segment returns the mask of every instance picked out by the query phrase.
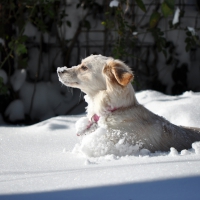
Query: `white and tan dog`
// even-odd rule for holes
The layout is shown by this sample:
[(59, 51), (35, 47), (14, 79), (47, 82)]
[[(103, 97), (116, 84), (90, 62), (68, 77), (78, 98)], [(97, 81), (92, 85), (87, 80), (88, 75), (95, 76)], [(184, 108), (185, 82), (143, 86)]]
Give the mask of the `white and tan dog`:
[[(130, 82), (133, 78), (133, 75), (129, 67), (119, 60), (115, 60), (112, 58), (99, 55), (92, 55), (82, 60), (81, 64), (72, 68), (62, 67), (57, 70), (60, 82), (67, 86), (80, 89), (86, 94), (85, 98), (88, 104), (87, 111), (87, 118), (82, 118), (81, 120), (87, 120), (78, 135), (90, 133), (94, 131), (99, 126), (105, 126), (109, 132), (120, 132), (123, 136), (126, 135), (126, 138), (124, 142), (135, 145), (136, 144), (140, 144), (140, 148), (146, 148), (152, 152), (159, 151), (169, 151), (171, 146), (179, 150), (191, 148), (191, 144), (196, 141), (200, 141), (200, 128), (193, 128), (178, 126), (171, 123), (165, 119), (153, 113), (138, 103), (137, 99), (136, 99), (134, 90)], [(117, 143), (119, 141), (113, 141)]]

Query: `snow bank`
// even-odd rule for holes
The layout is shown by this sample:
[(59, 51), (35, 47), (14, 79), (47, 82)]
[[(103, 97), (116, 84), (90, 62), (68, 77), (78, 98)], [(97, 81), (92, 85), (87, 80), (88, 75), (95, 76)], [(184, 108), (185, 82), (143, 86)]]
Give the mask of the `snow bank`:
[(190, 91), (186, 92), (181, 95), (174, 96), (166, 95), (156, 91), (146, 90), (148, 91), (144, 91), (136, 93), (136, 96), (139, 102), (154, 113), (164, 117), (172, 123), (178, 125), (194, 127), (200, 127), (200, 108), (199, 104), (200, 100), (200, 93), (195, 93)]
[[(114, 159), (125, 156), (149, 156), (151, 157), (163, 155), (168, 156), (183, 156), (192, 154), (196, 154), (199, 155), (200, 153), (200, 142), (196, 142), (192, 144), (192, 148), (188, 150), (183, 150), (179, 152), (173, 147), (171, 147), (169, 152), (158, 152), (152, 153), (147, 149), (140, 149), (140, 144), (132, 145), (129, 144), (124, 142), (127, 137), (125, 133), (123, 138), (120, 134), (121, 133), (114, 132), (116, 133), (109, 133), (106, 129), (102, 128), (98, 128), (96, 131), (88, 135), (83, 136), (81, 139), (80, 143), (77, 143), (73, 149), (72, 152), (89, 158), (101, 157), (105, 157), (105, 159), (108, 155), (112, 155)], [(117, 140), (117, 143), (113, 142)]]
[(15, 100), (11, 102), (7, 108), (5, 114), (9, 119), (10, 121), (14, 122), (19, 120), (23, 120), (24, 118), (24, 114), (25, 114), (24, 110), (24, 106), (22, 101), (20, 100)]
[[(80, 153), (87, 156), (92, 157), (97, 157), (109, 155), (121, 156), (132, 155), (138, 155), (139, 153), (139, 144), (135, 145), (135, 146), (125, 143), (124, 142), (124, 141), (127, 136), (125, 133), (122, 137), (120, 132), (109, 133), (106, 129), (102, 128), (98, 128), (96, 131), (88, 135), (85, 136), (84, 135), (80, 144), (76, 144), (75, 148), (73, 150), (74, 153)], [(113, 142), (117, 140), (117, 143)]]
[[(55, 116), (58, 115), (63, 115), (67, 113), (69, 109), (76, 105), (77, 105), (78, 108), (78, 103), (80, 99), (80, 93), (78, 90), (74, 90), (74, 93), (70, 92), (67, 87), (60, 87), (60, 85), (58, 81), (57, 80), (57, 84), (55, 84), (51, 82), (39, 82), (35, 84), (33, 83), (25, 82), (21, 88), (19, 94), (20, 98), (22, 101), (24, 105), (25, 111), (26, 114), (30, 114), (30, 118), (34, 120), (34, 119), (42, 121)], [(32, 103), (32, 107), (31, 114), (30, 112), (31, 105)]]
[(7, 76), (6, 72), (2, 69), (0, 69), (0, 77), (4, 78), (3, 79), (3, 83), (6, 84), (7, 82), (8, 77)]
[(12, 88), (15, 90), (13, 91), (18, 91), (22, 86), (26, 79), (26, 70), (24, 69), (20, 69), (22, 70), (15, 70), (15, 71), (10, 80), (11, 82)]

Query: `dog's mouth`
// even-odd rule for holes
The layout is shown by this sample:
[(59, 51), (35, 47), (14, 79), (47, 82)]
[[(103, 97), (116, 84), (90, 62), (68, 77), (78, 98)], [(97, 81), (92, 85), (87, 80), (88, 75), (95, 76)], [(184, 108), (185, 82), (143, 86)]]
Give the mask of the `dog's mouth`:
[(65, 81), (61, 81), (67, 86), (71, 86), (72, 87), (79, 84), (78, 82), (73, 82)]
[(74, 81), (64, 80), (63, 79), (60, 75), (58, 75), (59, 79), (60, 82), (67, 86), (74, 86), (79, 84), (79, 83)]

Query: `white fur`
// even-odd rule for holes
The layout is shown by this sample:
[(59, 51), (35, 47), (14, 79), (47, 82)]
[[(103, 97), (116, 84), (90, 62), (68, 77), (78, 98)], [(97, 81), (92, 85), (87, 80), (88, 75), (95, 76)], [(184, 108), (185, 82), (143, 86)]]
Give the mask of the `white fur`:
[[(172, 146), (179, 151), (186, 148), (190, 148), (192, 143), (200, 139), (199, 129), (195, 128), (186, 128), (177, 126), (158, 116), (148, 110), (138, 103), (136, 99), (134, 90), (131, 84), (131, 82), (133, 75), (129, 67), (119, 60), (115, 60), (112, 58), (99, 55), (92, 55), (82, 60), (80, 65), (70, 68), (58, 68), (58, 75), (61, 82), (67, 86), (81, 89), (86, 94), (85, 99), (88, 104), (87, 111), (87, 115), (88, 123), (84, 117), (84, 119), (85, 129), (81, 124), (81, 132), (77, 134), (85, 134), (90, 133), (98, 127), (106, 127), (109, 132), (113, 133), (117, 131), (121, 133), (124, 137), (125, 132), (127, 136), (123, 142), (134, 145), (140, 143), (142, 148), (148, 149), (153, 152), (158, 151), (169, 151)], [(118, 137), (118, 141), (114, 141), (115, 145), (122, 138)]]

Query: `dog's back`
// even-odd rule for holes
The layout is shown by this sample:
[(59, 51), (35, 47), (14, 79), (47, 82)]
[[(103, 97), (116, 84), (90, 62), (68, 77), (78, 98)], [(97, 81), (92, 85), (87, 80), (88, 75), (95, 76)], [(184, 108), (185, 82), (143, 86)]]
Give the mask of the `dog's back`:
[(191, 144), (196, 141), (200, 141), (200, 129), (198, 128), (184, 127), (175, 125), (171, 123), (165, 119), (151, 112), (141, 105), (138, 105), (131, 108), (125, 109), (120, 109), (112, 113), (105, 119), (104, 123), (106, 123), (109, 131), (119, 131), (122, 138), (127, 132), (126, 140), (125, 142), (131, 143), (134, 145), (138, 143), (140, 144), (142, 148), (146, 148), (152, 152), (159, 151), (169, 151), (171, 147), (175, 148), (179, 151), (191, 148)]

